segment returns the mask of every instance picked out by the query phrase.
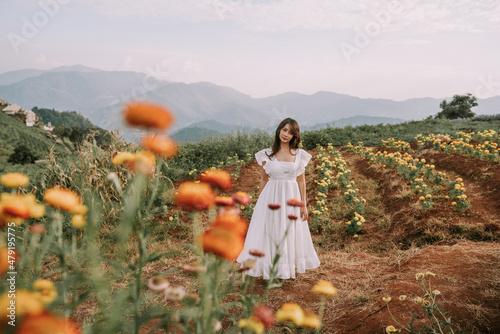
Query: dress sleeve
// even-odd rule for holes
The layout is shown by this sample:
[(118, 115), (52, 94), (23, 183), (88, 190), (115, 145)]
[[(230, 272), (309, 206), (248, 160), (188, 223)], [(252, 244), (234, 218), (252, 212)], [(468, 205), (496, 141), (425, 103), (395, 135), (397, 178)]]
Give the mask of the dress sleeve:
[(300, 149), (299, 166), (297, 172), (297, 176), (298, 176), (305, 172), (305, 169), (308, 163), (312, 157), (313, 156), (306, 151), (302, 149)]
[[(270, 159), (268, 155), (271, 154), (272, 150), (269, 148), (268, 148), (260, 151), (255, 154), (255, 157), (258, 164), (263, 167), (266, 172), (267, 173), (269, 174), (268, 168), (269, 170), (269, 165)], [(267, 162), (264, 165), (263, 164), (263, 162)]]

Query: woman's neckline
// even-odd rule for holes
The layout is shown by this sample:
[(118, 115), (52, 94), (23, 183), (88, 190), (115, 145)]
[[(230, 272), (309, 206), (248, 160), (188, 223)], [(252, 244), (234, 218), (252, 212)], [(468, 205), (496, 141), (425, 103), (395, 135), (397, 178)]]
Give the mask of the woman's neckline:
[(276, 158), (276, 156), (274, 156), (275, 160), (279, 162), (295, 163), (297, 159), (297, 157), (299, 150), (297, 149), (296, 151), (295, 158), (293, 162), (291, 161), (281, 161)]

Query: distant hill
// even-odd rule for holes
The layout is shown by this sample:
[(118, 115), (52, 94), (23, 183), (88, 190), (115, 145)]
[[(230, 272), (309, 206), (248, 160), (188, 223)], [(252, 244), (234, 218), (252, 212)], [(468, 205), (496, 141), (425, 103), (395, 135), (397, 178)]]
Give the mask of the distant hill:
[(66, 146), (57, 141), (53, 138), (48, 137), (48, 132), (38, 127), (28, 127), (16, 118), (8, 115), (0, 111), (0, 172), (4, 171), (3, 167), (8, 166), (7, 159), (13, 153), (15, 148), (22, 144), (32, 151), (39, 159), (45, 158), (52, 147), (54, 148), (55, 152), (66, 154), (70, 153)]
[(333, 127), (357, 126), (364, 125), (390, 124), (396, 124), (406, 122), (407, 120), (399, 118), (378, 117), (359, 115), (347, 118), (343, 118), (330, 123), (326, 123), (318, 124), (309, 129), (314, 130), (324, 128), (328, 126)]
[(214, 130), (207, 129), (199, 127), (187, 127), (179, 130), (175, 132), (172, 136), (178, 143), (187, 142), (197, 142), (204, 138), (215, 137), (221, 137), (227, 134)]
[(88, 128), (96, 126), (86, 118), (74, 111), (60, 112), (53, 109), (48, 109), (35, 107), (31, 110), (36, 113), (36, 114), (44, 124), (48, 124), (50, 122), (52, 126), (63, 124), (69, 127), (79, 126), (77, 127)]
[[(173, 131), (190, 126), (208, 129), (224, 133), (224, 129), (195, 125), (199, 122), (215, 121), (235, 128), (242, 127), (263, 129), (274, 128), (284, 117), (293, 117), (303, 128), (312, 128), (319, 124), (333, 123), (339, 126), (348, 118), (360, 115), (366, 120), (370, 117), (382, 117), (401, 120), (421, 120), (440, 111), (439, 104), (444, 99), (424, 98), (411, 99), (404, 101), (395, 101), (387, 99), (367, 99), (331, 92), (319, 92), (309, 95), (291, 92), (264, 98), (255, 98), (228, 87), (223, 87), (205, 82), (189, 84), (174, 82), (161, 81), (142, 73), (118, 71), (103, 71), (82, 66), (71, 66), (46, 71), (32, 70), (17, 71), (0, 74), (0, 96), (8, 101), (13, 101), (28, 110), (34, 106), (64, 111), (69, 110), (76, 111), (96, 125), (109, 130), (119, 129), (125, 138), (129, 140), (137, 139), (143, 132), (128, 128), (123, 124), (121, 115), (124, 104), (133, 98), (152, 101), (168, 106), (175, 112), (176, 118)], [(478, 100), (479, 106), (474, 111), (479, 114), (498, 114), (500, 109), (500, 96)]]

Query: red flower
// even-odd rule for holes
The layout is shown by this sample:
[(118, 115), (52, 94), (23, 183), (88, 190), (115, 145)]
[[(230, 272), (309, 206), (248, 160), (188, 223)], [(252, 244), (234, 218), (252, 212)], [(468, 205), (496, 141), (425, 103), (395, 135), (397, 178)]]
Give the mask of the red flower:
[(292, 206), (298, 207), (302, 207), (304, 206), (304, 202), (300, 201), (296, 198), (294, 198), (292, 199), (287, 201), (287, 205)]
[(256, 305), (253, 311), (254, 316), (256, 316), (264, 325), (266, 329), (267, 330), (268, 330), (274, 327), (275, 323), (275, 318), (273, 310), (269, 307), (265, 305)]
[(276, 210), (280, 208), (281, 206), (281, 204), (277, 203), (269, 203), (268, 206), (271, 210)]
[(245, 192), (240, 191), (233, 194), (232, 199), (233, 197), (234, 201), (240, 204), (245, 206), (249, 204), (251, 201), (251, 197)]
[(289, 217), (288, 218), (292, 220), (296, 220), (299, 218), (295, 215), (291, 214), (287, 216)]
[(249, 254), (257, 257), (264, 257), (265, 255), (265, 253), (259, 250), (253, 249), (252, 248), (249, 252)]

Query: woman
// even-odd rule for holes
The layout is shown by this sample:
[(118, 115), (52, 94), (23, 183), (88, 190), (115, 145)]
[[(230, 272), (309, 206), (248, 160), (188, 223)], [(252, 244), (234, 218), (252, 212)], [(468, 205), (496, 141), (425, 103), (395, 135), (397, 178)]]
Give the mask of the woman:
[[(247, 274), (257, 277), (261, 276), (265, 279), (270, 279), (272, 264), (277, 252), (280, 256), (276, 268), (277, 272), (276, 277), (282, 279), (295, 279), (295, 272), (302, 273), (306, 270), (318, 267), (320, 263), (314, 248), (307, 222), (308, 216), (306, 193), (305, 168), (312, 156), (306, 151), (298, 148), (300, 141), (300, 133), (299, 126), (296, 121), (290, 118), (286, 118), (281, 122), (276, 130), (274, 143), (272, 147), (260, 151), (255, 154), (258, 164), (263, 167), (261, 173), (260, 186), (261, 192), (255, 207), (248, 230), (244, 247), (237, 260), (240, 264), (252, 257), (248, 251), (255, 249), (263, 252), (265, 256), (258, 259), (256, 267), (249, 270)], [(288, 200), (297, 199), (304, 204), (302, 207), (287, 205)]]

